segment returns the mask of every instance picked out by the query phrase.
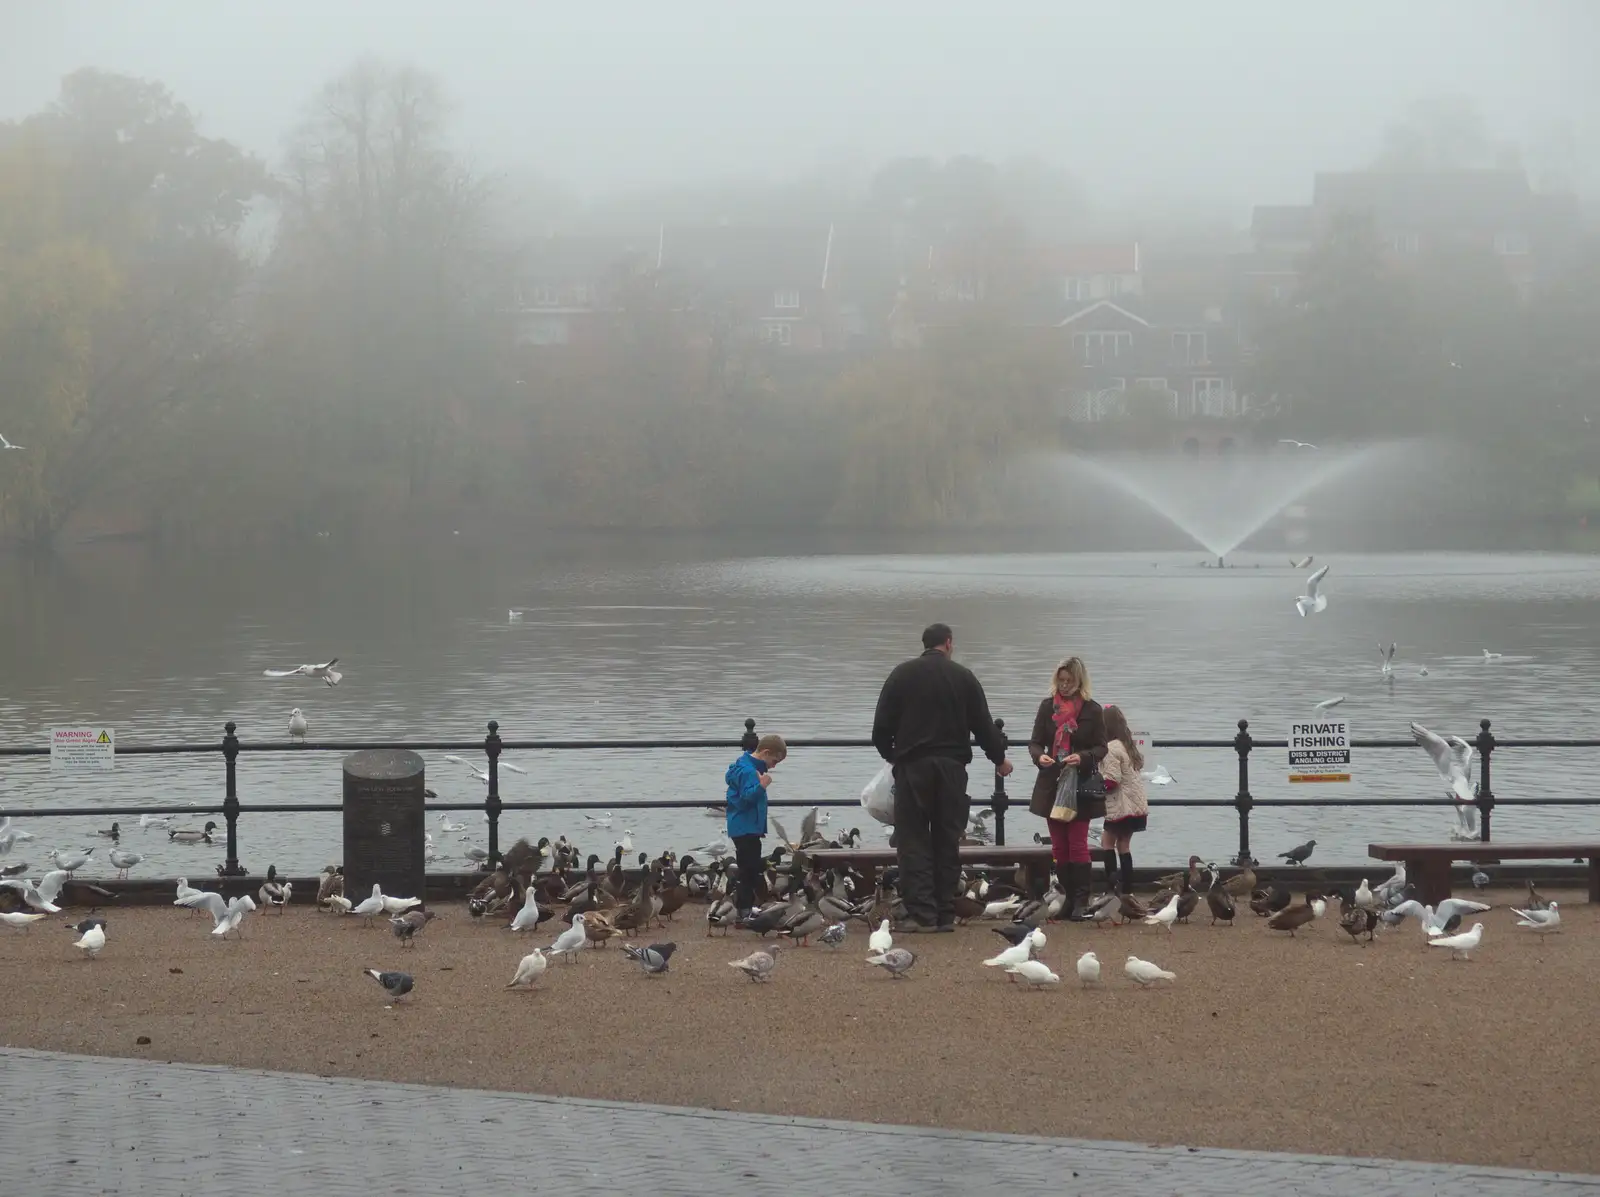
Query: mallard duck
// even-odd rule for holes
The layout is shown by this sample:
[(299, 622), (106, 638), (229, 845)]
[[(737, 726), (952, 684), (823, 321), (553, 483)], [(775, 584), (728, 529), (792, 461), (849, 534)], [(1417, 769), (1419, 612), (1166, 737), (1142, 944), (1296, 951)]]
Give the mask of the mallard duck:
[(1276, 883), (1272, 883), (1267, 886), (1252, 893), (1250, 904), (1252, 910), (1258, 917), (1265, 917), (1285, 909), (1292, 902), (1292, 897), (1288, 890)]
[(1298, 929), (1311, 923), (1317, 916), (1316, 912), (1309, 900), (1299, 905), (1282, 908), (1268, 918), (1267, 927), (1272, 930), (1287, 931), (1294, 937)]
[(185, 843), (198, 843), (203, 842), (208, 844), (212, 842), (212, 834), (217, 828), (217, 824), (213, 821), (207, 821), (203, 829), (175, 829), (169, 830), (169, 841)]
[(1214, 885), (1205, 893), (1211, 916), (1211, 925), (1215, 925), (1219, 920), (1231, 926), (1236, 915), (1236, 906), (1232, 895), (1224, 888), (1219, 888)]
[(613, 926), (606, 913), (598, 911), (586, 913), (583, 923), (584, 930), (589, 943), (594, 947), (602, 947), (609, 940), (623, 935), (622, 931)]
[(279, 909), (281, 914), (292, 896), (292, 883), (278, 881), (275, 865), (269, 865), (266, 879), (257, 894), (263, 909), (267, 910), (275, 907)]
[(1194, 911), (1198, 905), (1200, 898), (1199, 892), (1189, 884), (1187, 876), (1181, 884), (1176, 915), (1176, 921), (1187, 923), (1189, 917)]
[(1378, 912), (1374, 909), (1347, 904), (1343, 907), (1339, 923), (1340, 927), (1356, 942), (1362, 934), (1366, 934), (1368, 943), (1372, 942), (1378, 919)]
[(952, 907), (957, 922), (963, 924), (971, 920), (979, 918), (983, 915), (986, 908), (986, 903), (965, 891), (955, 897)]
[(571, 886), (559, 896), (559, 902), (568, 903), (574, 901), (588, 889), (599, 882), (598, 869), (601, 858), (595, 854), (591, 854), (588, 858), (586, 874), (584, 879)]
[(329, 864), (321, 871), (316, 901), (319, 908), (329, 904), (329, 898), (343, 895), (344, 881), (341, 866)]
[(714, 901), (708, 906), (706, 918), (707, 922), (707, 937), (711, 936), (715, 929), (722, 928), (725, 933), (737, 923), (737, 910), (734, 902), (731, 898), (723, 897)]
[[(1155, 884), (1162, 889), (1170, 889), (1176, 892), (1182, 880), (1187, 877), (1191, 885), (1199, 885), (1201, 858), (1197, 855), (1190, 855), (1187, 871), (1180, 871), (1157, 878)], [(1164, 903), (1164, 899), (1162, 903), (1151, 902), (1153, 907)]]
[(620, 931), (635, 931), (647, 928), (654, 916), (654, 892), (655, 878), (653, 872), (647, 871), (642, 878), (639, 891), (632, 901), (616, 912), (611, 921), (612, 925)]
[(114, 840), (119, 839), (121, 835), (119, 822), (113, 822), (110, 828), (106, 829), (97, 830), (96, 834), (101, 837), (110, 838)]
[(1122, 922), (1141, 921), (1150, 915), (1150, 908), (1133, 895), (1117, 895), (1119, 917)]
[(829, 924), (829, 920), (814, 906), (810, 906), (803, 913), (800, 918), (781, 929), (778, 934), (790, 938), (792, 942), (798, 942), (801, 947), (807, 947), (809, 936), (822, 932)]
[(669, 867), (662, 873), (662, 886), (657, 895), (658, 908), (656, 914), (659, 920), (670, 920), (676, 912), (684, 906), (690, 895), (687, 884), (682, 880), (677, 872)]
[(1228, 878), (1223, 884), (1223, 889), (1234, 898), (1244, 897), (1253, 893), (1256, 887), (1256, 874), (1252, 867), (1245, 866), (1241, 871)]
[(1551, 904), (1546, 898), (1537, 891), (1533, 880), (1529, 878), (1527, 882), (1529, 910), (1546, 910), (1550, 908)]

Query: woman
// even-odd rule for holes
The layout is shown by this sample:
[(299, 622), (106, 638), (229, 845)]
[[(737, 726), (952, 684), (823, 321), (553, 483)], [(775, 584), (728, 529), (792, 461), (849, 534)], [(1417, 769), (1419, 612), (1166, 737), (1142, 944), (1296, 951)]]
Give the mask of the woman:
[(1076, 766), (1080, 778), (1098, 767), (1107, 751), (1104, 715), (1101, 705), (1094, 701), (1088, 670), (1080, 658), (1072, 657), (1062, 662), (1055, 671), (1051, 694), (1039, 706), (1028, 749), (1039, 770), (1029, 809), (1047, 820), (1058, 877), (1070, 903), (1069, 921), (1083, 921), (1089, 898), (1092, 862), (1088, 844), (1089, 821), (1105, 815), (1105, 797), (1077, 799), (1075, 817), (1067, 823), (1048, 818), (1055, 804), (1057, 784), (1065, 766)]
[[(1102, 847), (1115, 853), (1106, 862), (1107, 877), (1112, 888), (1126, 894), (1131, 893), (1133, 863), (1130, 849), (1132, 834), (1146, 830), (1148, 806), (1145, 781), (1142, 772), (1145, 762), (1132, 734), (1123, 711), (1113, 704), (1104, 707), (1104, 722), (1108, 748), (1100, 769), (1107, 788), (1106, 813), (1102, 831)], [(1117, 879), (1120, 870), (1120, 886)]]

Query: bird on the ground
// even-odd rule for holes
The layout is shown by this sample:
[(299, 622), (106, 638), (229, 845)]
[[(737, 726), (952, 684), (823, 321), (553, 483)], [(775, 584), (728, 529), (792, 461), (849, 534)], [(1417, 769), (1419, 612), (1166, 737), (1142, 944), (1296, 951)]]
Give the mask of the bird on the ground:
[(256, 903), (247, 895), (242, 895), (228, 901), (223, 916), (214, 927), (211, 933), (214, 937), (224, 938), (231, 932), (242, 939), (242, 922), (247, 913), (256, 910)]
[(1393, 660), (1398, 646), (1393, 642), (1386, 646), (1380, 642), (1378, 646), (1381, 659), (1380, 671), (1383, 676), (1388, 677), (1392, 676), (1393, 668)]
[(1403, 862), (1397, 866), (1393, 875), (1372, 890), (1375, 902), (1380, 907), (1390, 907), (1399, 900), (1399, 895), (1406, 889), (1406, 870)]
[(308, 723), (301, 709), (297, 707), (291, 710), (288, 722), (288, 729), (291, 739), (305, 740), (308, 730)]
[(1339, 926), (1355, 941), (1365, 934), (1369, 943), (1373, 940), (1376, 926), (1378, 922), (1378, 912), (1371, 908), (1363, 908), (1352, 905), (1344, 909), (1339, 920)]
[(1213, 926), (1219, 921), (1231, 926), (1237, 912), (1233, 896), (1225, 889), (1212, 885), (1206, 892), (1206, 899)]
[(47, 917), (46, 913), (39, 911), (29, 911), (27, 912), (0, 912), (0, 922), (19, 931), (25, 930), (34, 923)]
[(397, 971), (381, 971), (371, 968), (362, 970), (365, 975), (369, 976), (382, 986), (391, 1000), (396, 1003), (414, 990), (414, 979), (411, 974)]
[(775, 945), (768, 948), (755, 950), (745, 957), (735, 961), (729, 962), (729, 966), (746, 974), (754, 982), (769, 982), (776, 963), (778, 949)]
[(647, 975), (658, 975), (668, 971), (670, 957), (676, 949), (675, 943), (657, 943), (641, 948), (628, 945), (623, 946), (623, 953), (630, 959), (636, 961)]
[(277, 878), (276, 868), (274, 864), (269, 866), (265, 880), (257, 894), (261, 906), (268, 909), (276, 907), (281, 912), (286, 906), (292, 894), (290, 883), (280, 882)]
[(1310, 857), (1317, 843), (1316, 839), (1312, 839), (1286, 852), (1278, 854), (1279, 858), (1284, 859), (1294, 865), (1303, 865)]
[(144, 858), (142, 854), (121, 851), (120, 849), (113, 849), (109, 855), (110, 862), (116, 869), (119, 877), (126, 878), (132, 869), (142, 862)]
[(526, 890), (523, 904), (518, 910), (508, 925), (508, 929), (515, 932), (535, 930), (539, 923), (552, 916), (554, 911), (541, 911), (536, 899), (534, 892), (531, 888)]
[(381, 891), (381, 883), (373, 883), (371, 895), (354, 906), (347, 912), (362, 919), (365, 925), (370, 925), (371, 920), (385, 912), (384, 897)]
[(1171, 933), (1178, 916), (1179, 904), (1179, 896), (1175, 894), (1158, 910), (1147, 916), (1143, 921), (1146, 926), (1162, 926)]
[(1481, 943), (1484, 925), (1480, 922), (1474, 923), (1470, 931), (1450, 936), (1442, 936), (1428, 940), (1431, 946), (1445, 948), (1450, 951), (1452, 960), (1459, 958), (1470, 960), (1470, 952), (1476, 949)]
[(96, 958), (105, 945), (106, 937), (103, 925), (96, 924), (85, 931), (73, 946), (81, 950), (86, 958), (91, 959)]
[(1353, 905), (1360, 909), (1374, 909), (1378, 905), (1373, 892), (1369, 886), (1367, 878), (1363, 877), (1353, 896)]
[(414, 947), (416, 935), (424, 930), (428, 922), (437, 917), (436, 912), (418, 909), (413, 909), (393, 917), (389, 921), (396, 938), (400, 940), (403, 947)]
[(1020, 942), (1003, 950), (995, 956), (982, 962), (987, 967), (996, 967), (1009, 970), (1011, 965), (1031, 959), (1033, 950), (1031, 939), (1025, 939)]
[(263, 676), (274, 678), (283, 678), (301, 676), (324, 681), (330, 687), (337, 686), (344, 675), (332, 667), (338, 663), (338, 658), (334, 658), (322, 664), (305, 664), (285, 669), (266, 669)]
[(1020, 977), (1036, 989), (1059, 983), (1060, 977), (1041, 961), (1029, 960), (1010, 964), (1005, 971), (1014, 977)]
[(1305, 584), (1306, 593), (1298, 597), (1295, 606), (1302, 618), (1311, 613), (1320, 612), (1326, 609), (1328, 601), (1326, 595), (1320, 593), (1320, 584), (1327, 574), (1330, 566), (1324, 565), (1310, 576)]
[(102, 917), (92, 916), (84, 918), (75, 924), (68, 924), (69, 928), (81, 934), (85, 933), (92, 927), (97, 925), (103, 930), (108, 929), (108, 920)]
[(894, 946), (890, 929), (890, 920), (885, 917), (877, 929), (870, 934), (868, 944), (870, 952), (879, 954), (889, 951)]
[(1470, 880), (1475, 890), (1482, 891), (1489, 885), (1492, 879), (1490, 873), (1484, 868), (1477, 868), (1471, 876)]
[(527, 955), (522, 958), (512, 979), (507, 988), (516, 988), (520, 986), (531, 987), (547, 970), (548, 962), (542, 949), (535, 948)]
[(1077, 959), (1076, 966), (1077, 975), (1084, 988), (1097, 983), (1101, 980), (1101, 966), (1095, 953), (1091, 951), (1086, 951)]
[(1541, 941), (1546, 934), (1558, 932), (1561, 924), (1558, 903), (1553, 902), (1545, 909), (1521, 909), (1513, 908), (1513, 913), (1518, 916), (1517, 927), (1529, 929), (1539, 935)]
[(1441, 736), (1414, 722), (1409, 727), (1414, 739), (1427, 752), (1455, 802), (1459, 826), (1456, 833), (1458, 838), (1471, 838), (1477, 834), (1475, 795), (1470, 776), (1470, 767), (1474, 751), (1473, 746), (1458, 736)]
[(1155, 964), (1130, 955), (1125, 962), (1125, 974), (1142, 987), (1147, 987), (1161, 980), (1173, 982), (1177, 979), (1173, 972), (1162, 969)]
[(847, 932), (846, 923), (840, 922), (826, 927), (819, 937), (819, 942), (833, 949), (841, 948), (846, 938)]
[(188, 886), (185, 878), (179, 878), (176, 898), (173, 904), (193, 911), (203, 911), (211, 915), (215, 924), (219, 922), (227, 915), (227, 903), (218, 893), (196, 889)]
[(561, 932), (553, 942), (548, 950), (551, 957), (566, 956), (569, 963), (575, 962), (578, 952), (584, 947), (587, 940), (585, 925), (587, 916), (581, 912), (573, 916), (572, 925)]
[(330, 898), (337, 895), (342, 895), (344, 878), (340, 866), (330, 864), (324, 867), (319, 877), (319, 881), (316, 902), (319, 908), (326, 906)]
[(1235, 874), (1222, 883), (1222, 889), (1235, 898), (1248, 897), (1255, 891), (1257, 878), (1253, 868), (1246, 864)]
[(991, 928), (991, 931), (1002, 938), (1010, 945), (1014, 946), (1028, 939), (1036, 929), (1028, 923), (1014, 922)]
[[(421, 898), (402, 898), (379, 894), (382, 898), (383, 912), (391, 916), (404, 913), (409, 910), (423, 906)], [(377, 891), (376, 884), (373, 890)]]
[(1309, 924), (1317, 918), (1317, 912), (1308, 894), (1307, 900), (1300, 905), (1286, 907), (1273, 914), (1267, 921), (1267, 927), (1272, 930), (1287, 931), (1294, 937), (1298, 929)]
[(1533, 880), (1529, 878), (1527, 885), (1529, 897), (1528, 902), (1529, 908), (1533, 910), (1546, 910), (1553, 904), (1536, 890)]
[(916, 961), (916, 955), (908, 949), (900, 948), (891, 948), (868, 957), (866, 962), (870, 965), (884, 968), (890, 975), (892, 979), (902, 979)]
[(1472, 900), (1457, 898), (1447, 898), (1439, 904), (1435, 912), (1435, 921), (1439, 922), (1463, 915), (1484, 913), (1491, 909), (1490, 905)]

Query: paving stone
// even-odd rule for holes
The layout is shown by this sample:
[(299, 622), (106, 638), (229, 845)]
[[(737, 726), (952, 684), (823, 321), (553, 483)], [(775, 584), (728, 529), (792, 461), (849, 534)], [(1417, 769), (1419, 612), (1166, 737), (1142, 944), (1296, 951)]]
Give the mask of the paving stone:
[(550, 1190), (660, 1195), (740, 1194), (750, 1197), (869, 1193), (876, 1197), (991, 1192), (1137, 1197), (1524, 1197), (1600, 1196), (1600, 1176), (957, 1132), (417, 1086), (0, 1048), (0, 1175), (7, 1195), (47, 1191), (132, 1197), (188, 1197), (263, 1192), (277, 1197), (522, 1192)]

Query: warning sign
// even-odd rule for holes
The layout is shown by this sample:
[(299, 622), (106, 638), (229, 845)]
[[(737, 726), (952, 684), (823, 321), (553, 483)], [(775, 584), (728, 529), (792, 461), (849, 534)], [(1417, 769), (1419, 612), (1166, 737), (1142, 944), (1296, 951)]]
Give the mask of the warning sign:
[(1351, 756), (1349, 730), (1347, 720), (1323, 720), (1291, 723), (1288, 739), (1289, 782), (1350, 782)]
[(91, 772), (110, 771), (114, 766), (115, 746), (113, 729), (97, 727), (54, 728), (51, 734), (50, 757), (52, 770), (59, 771)]

